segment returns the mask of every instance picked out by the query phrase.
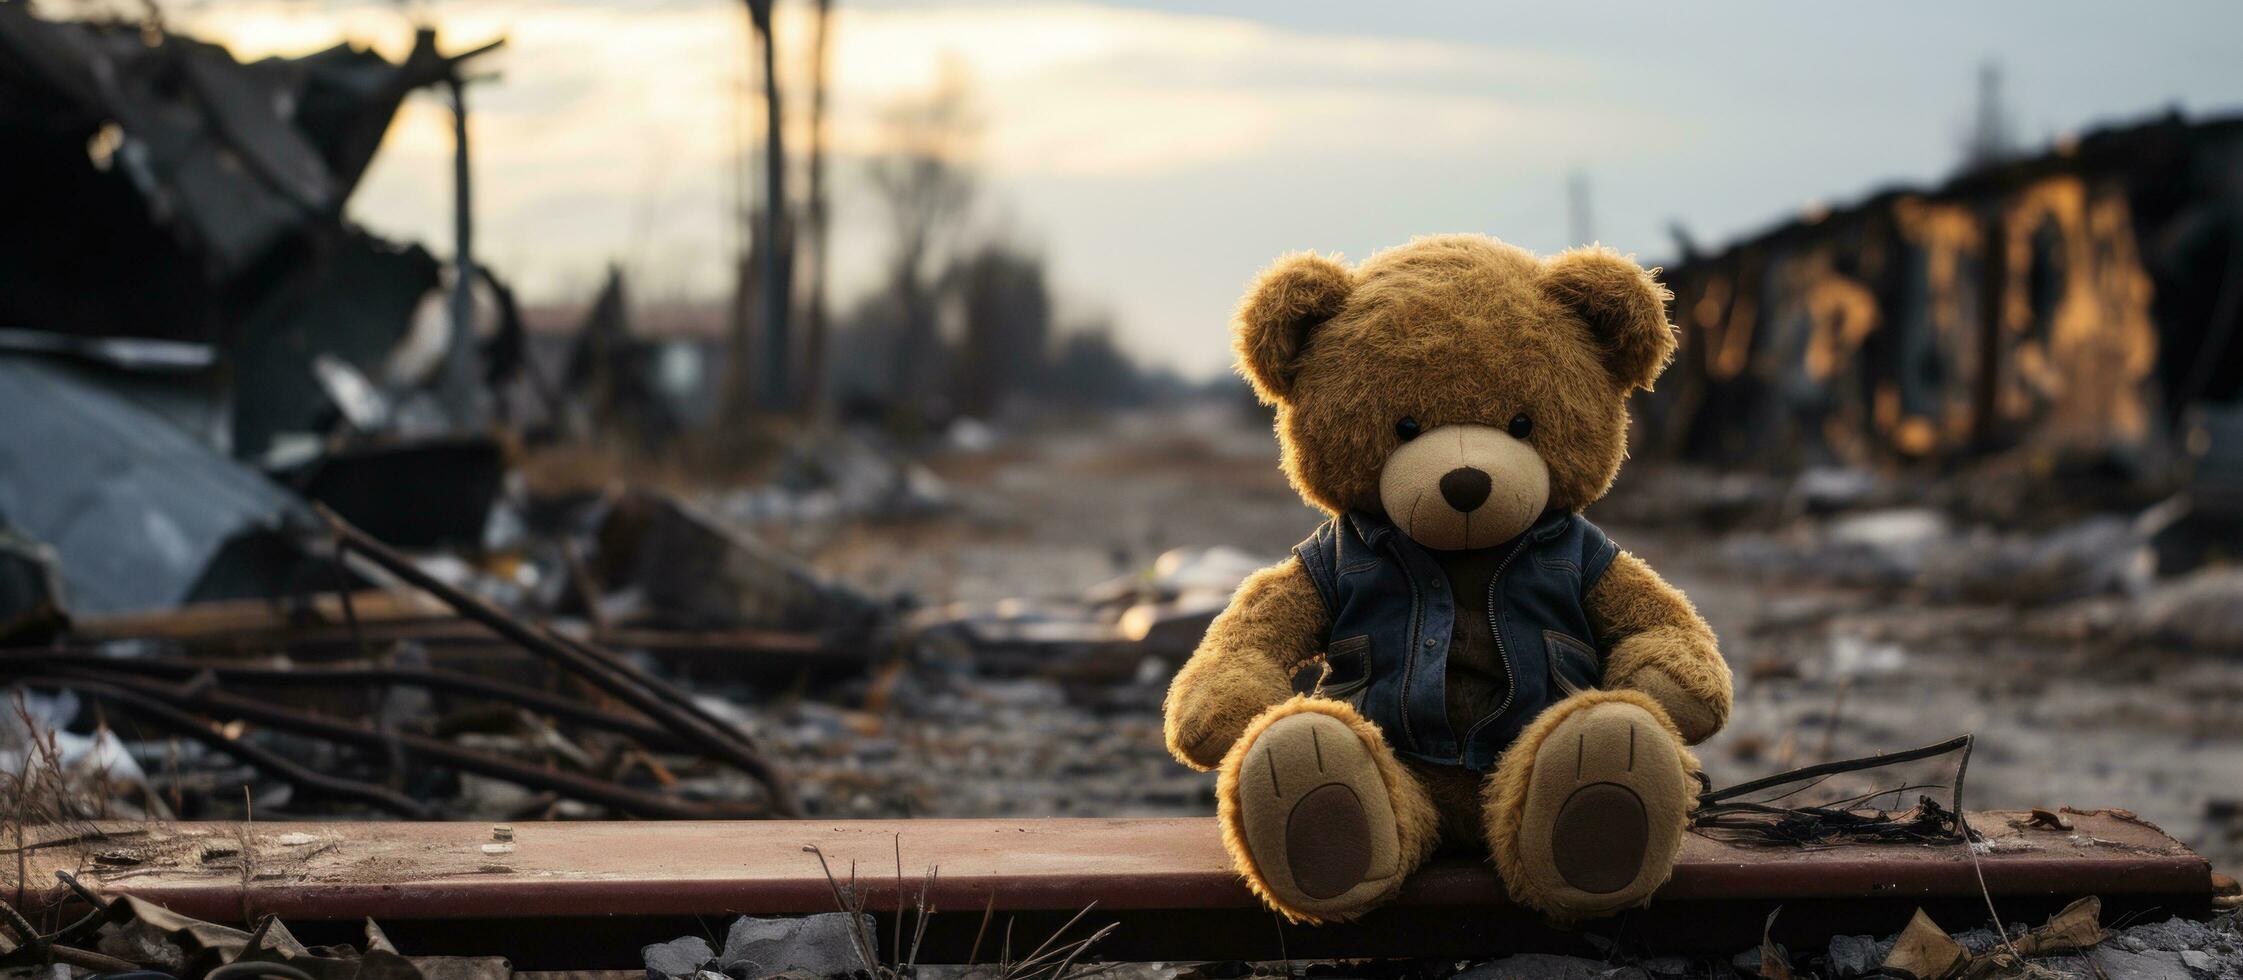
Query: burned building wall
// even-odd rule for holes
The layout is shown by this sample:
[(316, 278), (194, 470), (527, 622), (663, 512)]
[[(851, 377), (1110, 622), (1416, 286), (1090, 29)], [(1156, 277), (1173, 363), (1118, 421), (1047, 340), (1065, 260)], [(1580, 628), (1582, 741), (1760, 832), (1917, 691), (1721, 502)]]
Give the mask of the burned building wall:
[(219, 352), (217, 399), (233, 423), (220, 441), (243, 459), (259, 459), (283, 433), (319, 433), (331, 428), (332, 400), (310, 369), (316, 355), (330, 354), (360, 373), (375, 375), (408, 328), (415, 306), (439, 283), (437, 262), (421, 246), (384, 242), (345, 218), (343, 210), (407, 92), (448, 78), (461, 57), (438, 54), (433, 31), (422, 30), (402, 63), (345, 44), (306, 57), (242, 63), (221, 47), (137, 23), (45, 19), (21, 4), (0, 5), (0, 181), (11, 192), (0, 196), (0, 325), (62, 336), (150, 338), (206, 344)]
[(1842, 212), (1810, 215), (1713, 255), (1688, 257), (1665, 273), (1675, 293), (1672, 317), (1685, 339), (1676, 367), (1641, 407), (1640, 447), (1645, 453), (1723, 463), (1878, 465), (1952, 462), (1996, 453), (2025, 452), (2042, 459), (2102, 459), (2145, 467), (2169, 455), (2182, 409), (2199, 400), (2233, 401), (2241, 378), (2219, 355), (2243, 310), (2221, 296), (2243, 284), (2235, 272), (2243, 120), (2190, 124), (2173, 117), (2146, 126), (2100, 132), (2045, 157), (1969, 173), (1938, 189), (1889, 191)]

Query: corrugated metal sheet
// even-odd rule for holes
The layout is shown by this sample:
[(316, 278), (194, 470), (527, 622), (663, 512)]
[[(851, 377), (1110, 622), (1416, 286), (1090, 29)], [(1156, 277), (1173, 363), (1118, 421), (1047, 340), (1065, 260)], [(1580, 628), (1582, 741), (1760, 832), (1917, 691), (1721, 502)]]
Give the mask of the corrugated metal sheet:
[(113, 613), (172, 606), (190, 597), (222, 551), (260, 533), (275, 531), (290, 514), (308, 517), (299, 499), (260, 473), (220, 455), (158, 414), (104, 389), (89, 372), (36, 356), (0, 354), (0, 519), (56, 551), (69, 608), (80, 613)]

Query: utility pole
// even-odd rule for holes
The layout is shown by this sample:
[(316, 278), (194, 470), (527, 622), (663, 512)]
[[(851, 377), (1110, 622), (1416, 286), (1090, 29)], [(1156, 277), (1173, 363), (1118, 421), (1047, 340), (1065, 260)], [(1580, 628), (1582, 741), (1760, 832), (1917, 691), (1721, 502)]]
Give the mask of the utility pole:
[(437, 395), (454, 429), (472, 429), (482, 426), (485, 403), (478, 362), (475, 331), (474, 286), (476, 272), (472, 249), (472, 203), (466, 82), (457, 63), (452, 64), (446, 79), (453, 116), (455, 143), (454, 166), (454, 276), (448, 304), (450, 332), (439, 378)]
[(1569, 244), (1575, 246), (1588, 244), (1594, 241), (1592, 220), (1589, 177), (1584, 169), (1577, 166), (1568, 175), (1569, 226)]

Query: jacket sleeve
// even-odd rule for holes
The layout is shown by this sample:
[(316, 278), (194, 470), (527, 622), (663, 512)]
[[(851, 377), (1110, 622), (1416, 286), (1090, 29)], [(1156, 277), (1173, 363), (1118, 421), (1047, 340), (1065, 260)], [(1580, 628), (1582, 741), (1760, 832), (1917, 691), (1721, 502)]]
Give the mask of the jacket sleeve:
[(1634, 555), (1621, 550), (1586, 597), (1590, 622), (1600, 644), (1606, 647), (1605, 687), (1639, 690), (1657, 700), (1689, 744), (1698, 744), (1722, 729), (1731, 714), (1732, 676), (1711, 627), (1700, 617), (1686, 596)]
[(1320, 653), (1329, 625), (1329, 615), (1300, 558), (1294, 557), (1250, 576), (1240, 587), (1171, 684), (1164, 707), (1164, 731), (1168, 749), (1180, 762), (1200, 770), (1214, 769), (1255, 716), (1292, 696), (1291, 675)]

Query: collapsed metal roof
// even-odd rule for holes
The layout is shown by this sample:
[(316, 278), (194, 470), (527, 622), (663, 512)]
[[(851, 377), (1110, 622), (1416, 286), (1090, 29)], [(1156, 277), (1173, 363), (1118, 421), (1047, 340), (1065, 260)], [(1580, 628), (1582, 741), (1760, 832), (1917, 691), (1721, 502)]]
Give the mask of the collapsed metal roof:
[(423, 31), (405, 62), (396, 65), (366, 50), (342, 46), (300, 59), (270, 59), (243, 65), (221, 47), (174, 35), (153, 36), (125, 26), (35, 19), (23, 5), (0, 5), (0, 86), (19, 107), (6, 122), (76, 136), (94, 166), (121, 170), (156, 222), (173, 231), (217, 282), (239, 275), (304, 226), (336, 219), (407, 92), (445, 78), (452, 62), (436, 53), (433, 34)]
[(113, 393), (63, 362), (34, 355), (0, 354), (0, 403), (10, 407), (8, 424), (0, 427), (0, 473), (16, 475), (0, 481), (0, 522), (53, 547), (70, 610), (90, 614), (165, 608), (235, 590), (226, 579), (244, 568), (271, 569), (265, 560), (230, 563), (220, 557), (230, 549), (245, 557), (292, 517), (310, 519), (302, 501), (255, 470), (216, 453), (159, 414)]
[(83, 338), (133, 338), (206, 344), (216, 353), (207, 393), (228, 425), (211, 443), (246, 459), (259, 458), (285, 433), (320, 433), (332, 427), (334, 410), (310, 367), (316, 355), (331, 355), (362, 375), (376, 376), (411, 325), (415, 309), (439, 283), (437, 261), (422, 247), (386, 242), (346, 221), (342, 212), (407, 93), (452, 78), (461, 61), (490, 47), (455, 55), (438, 54), (434, 32), (423, 29), (401, 63), (346, 44), (300, 58), (239, 62), (223, 47), (134, 25), (38, 19), (21, 4), (0, 3), (0, 146), (0, 185), (30, 190), (0, 197), (0, 327)]

